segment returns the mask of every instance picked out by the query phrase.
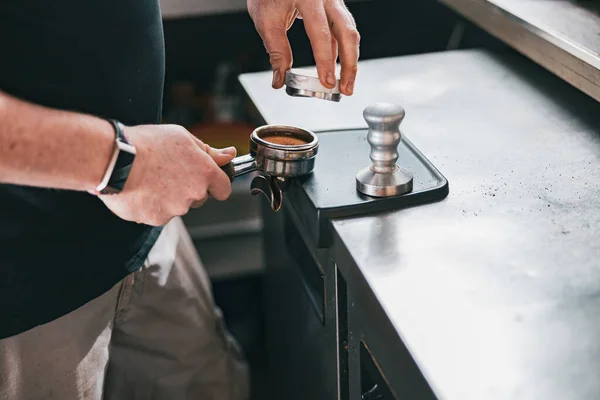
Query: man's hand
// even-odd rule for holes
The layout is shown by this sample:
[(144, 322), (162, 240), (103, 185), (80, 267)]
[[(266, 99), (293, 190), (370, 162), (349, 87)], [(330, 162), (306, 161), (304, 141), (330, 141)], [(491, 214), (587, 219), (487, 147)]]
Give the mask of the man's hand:
[(343, 94), (352, 95), (358, 66), (360, 36), (357, 30), (354, 19), (346, 7), (343, 0), (247, 0), (248, 10), (258, 32), (265, 44), (273, 71), (273, 79), (272, 86), (277, 89), (283, 86), (285, 78), (285, 72), (292, 67), (292, 51), (287, 36), (287, 31), (291, 26), (296, 18), (302, 18), (313, 50), (320, 81), (325, 87), (332, 88), (335, 84), (335, 66), (339, 51), (341, 68), (340, 87)]
[(219, 167), (231, 161), (236, 155), (235, 148), (214, 149), (200, 141), (181, 126), (173, 125), (145, 125), (125, 128), (125, 135), (136, 148), (137, 154), (128, 180), (122, 192), (114, 195), (100, 195), (99, 197), (111, 211), (123, 219), (151, 225), (164, 225), (174, 217), (186, 214), (191, 207), (199, 207), (206, 201), (209, 195), (218, 200), (225, 200), (231, 195), (231, 184), (229, 178)]

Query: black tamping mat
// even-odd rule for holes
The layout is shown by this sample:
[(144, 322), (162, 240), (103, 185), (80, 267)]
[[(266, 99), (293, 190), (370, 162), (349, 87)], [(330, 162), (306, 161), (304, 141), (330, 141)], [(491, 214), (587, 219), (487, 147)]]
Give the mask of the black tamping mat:
[(449, 191), (447, 180), (435, 166), (403, 135), (398, 148), (399, 157), (398, 164), (413, 173), (413, 190), (407, 194), (391, 197), (378, 198), (366, 196), (357, 191), (355, 177), (358, 171), (370, 164), (370, 147), (367, 141), (368, 128), (338, 131), (316, 132), (319, 137), (319, 149), (313, 173), (307, 176), (295, 179), (283, 196), (283, 203), (293, 208), (297, 217), (304, 225), (319, 247), (327, 247), (331, 240), (329, 225), (331, 219), (355, 216), (384, 211), (400, 209), (441, 200), (447, 196)]

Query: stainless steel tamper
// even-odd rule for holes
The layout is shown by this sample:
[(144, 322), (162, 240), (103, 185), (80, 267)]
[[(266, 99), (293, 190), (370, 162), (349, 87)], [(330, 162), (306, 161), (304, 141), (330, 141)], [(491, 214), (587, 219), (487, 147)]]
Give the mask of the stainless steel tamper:
[(372, 197), (384, 197), (401, 195), (412, 191), (413, 185), (413, 174), (396, 164), (399, 156), (397, 149), (401, 139), (400, 125), (405, 116), (405, 111), (401, 106), (390, 103), (376, 103), (367, 107), (363, 112), (363, 116), (367, 123), (369, 128), (367, 140), (371, 147), (370, 158), (372, 162), (370, 166), (359, 171), (356, 176), (356, 187), (359, 192)]

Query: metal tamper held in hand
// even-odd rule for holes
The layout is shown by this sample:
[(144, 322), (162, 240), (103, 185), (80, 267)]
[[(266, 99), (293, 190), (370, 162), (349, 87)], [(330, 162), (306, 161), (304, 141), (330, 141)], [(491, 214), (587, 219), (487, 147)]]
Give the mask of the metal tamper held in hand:
[(327, 88), (322, 85), (318, 77), (316, 70), (296, 69), (291, 69), (286, 72), (285, 80), (286, 92), (289, 96), (296, 97), (309, 97), (338, 102), (341, 100), (340, 82), (337, 78), (334, 88)]
[(399, 156), (397, 149), (401, 139), (400, 125), (405, 116), (405, 111), (401, 106), (390, 103), (376, 103), (367, 107), (363, 112), (363, 116), (367, 123), (369, 128), (367, 140), (371, 147), (370, 158), (372, 162), (370, 166), (359, 171), (356, 176), (356, 187), (359, 192), (372, 197), (384, 197), (401, 195), (412, 191), (413, 185), (413, 177), (412, 173), (400, 167), (397, 162)]

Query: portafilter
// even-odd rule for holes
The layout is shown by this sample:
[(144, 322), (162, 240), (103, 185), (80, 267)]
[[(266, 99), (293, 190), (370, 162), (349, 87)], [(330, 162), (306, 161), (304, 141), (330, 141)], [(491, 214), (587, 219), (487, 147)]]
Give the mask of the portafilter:
[(313, 171), (318, 150), (319, 142), (317, 135), (310, 131), (299, 127), (283, 125), (264, 125), (255, 129), (250, 136), (250, 150), (249, 154), (237, 157), (222, 168), (232, 181), (237, 177), (251, 172), (258, 171), (258, 175), (251, 181), (251, 193), (255, 195), (261, 193), (265, 195), (270, 202), (273, 211), (279, 211), (283, 201), (283, 193), (289, 185), (289, 178), (299, 177), (309, 174)]

